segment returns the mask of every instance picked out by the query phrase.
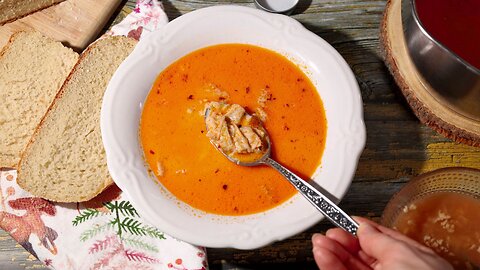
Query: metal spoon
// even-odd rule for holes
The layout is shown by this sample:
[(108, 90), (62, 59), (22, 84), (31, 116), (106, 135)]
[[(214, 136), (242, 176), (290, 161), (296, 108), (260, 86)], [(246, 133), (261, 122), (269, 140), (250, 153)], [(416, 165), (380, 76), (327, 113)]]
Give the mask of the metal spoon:
[[(267, 147), (265, 153), (261, 157), (251, 161), (245, 162), (233, 157), (226, 153), (211, 140), (210, 141), (215, 147), (219, 151), (228, 159), (235, 164), (243, 166), (252, 166), (267, 165), (275, 169), (287, 179), (309, 202), (335, 225), (340, 228), (356, 236), (356, 234), (359, 224), (355, 221), (347, 214), (320, 191), (315, 188), (298, 176), (293, 173), (282, 165), (270, 158), (271, 150), (271, 145), (268, 133), (265, 129)], [(210, 110), (206, 108), (205, 113), (205, 118), (208, 117)]]

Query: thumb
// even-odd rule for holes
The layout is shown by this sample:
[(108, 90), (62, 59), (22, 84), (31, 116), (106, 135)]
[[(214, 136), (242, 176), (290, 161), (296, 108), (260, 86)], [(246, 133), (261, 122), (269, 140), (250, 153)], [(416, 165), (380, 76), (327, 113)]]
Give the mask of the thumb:
[(373, 257), (377, 259), (377, 260), (385, 257), (397, 243), (397, 241), (389, 236), (383, 233), (376, 228), (366, 222), (361, 222), (357, 234), (359, 241), (360, 246), (363, 251), (368, 255)]

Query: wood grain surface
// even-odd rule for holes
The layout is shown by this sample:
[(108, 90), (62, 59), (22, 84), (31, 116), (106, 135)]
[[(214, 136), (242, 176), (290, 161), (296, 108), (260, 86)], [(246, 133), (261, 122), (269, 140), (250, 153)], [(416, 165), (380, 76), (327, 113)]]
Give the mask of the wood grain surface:
[(11, 35), (18, 31), (34, 29), (49, 37), (62, 42), (78, 51), (82, 50), (97, 36), (104, 26), (109, 20), (117, 7), (121, 2), (121, 0), (69, 0), (66, 1), (4, 25), (0, 27), (0, 47), (3, 47), (8, 41)]
[[(420, 123), (411, 110), (382, 60), (379, 47), (379, 28), (386, 2), (382, 0), (348, 0), (338, 1), (316, 0), (300, 0), (300, 4), (292, 17), (301, 22), (304, 26), (324, 39), (340, 52), (352, 69), (360, 86), (364, 103), (364, 115), (367, 128), (367, 144), (361, 157), (353, 183), (340, 205), (347, 212), (353, 215), (365, 216), (378, 220), (388, 200), (413, 176), (439, 168), (458, 166), (480, 168), (480, 149), (455, 143)], [(322, 232), (332, 227), (327, 221), (322, 221), (306, 231), (288, 239), (257, 250), (208, 249), (208, 256), (211, 269), (317, 269), (312, 259), (310, 239), (313, 233)], [(43, 269), (40, 263), (31, 259), (26, 252), (3, 232), (0, 235), (0, 269)], [(206, 6), (234, 3), (254, 7), (252, 1), (198, 1), (194, 0), (172, 1), (164, 0), (163, 3), (170, 20), (190, 11)], [(130, 0), (118, 17), (122, 16), (134, 5)]]
[[(455, 105), (446, 99), (426, 82), (418, 71), (409, 55), (405, 39), (403, 34), (401, 12), (401, 0), (392, 0), (388, 2), (380, 29), (380, 38), (386, 64), (407, 100), (413, 111), (421, 121), (435, 130), (453, 140), (470, 145), (480, 147), (480, 121), (464, 115), (454, 109)], [(468, 99), (478, 102), (474, 97), (465, 97)]]

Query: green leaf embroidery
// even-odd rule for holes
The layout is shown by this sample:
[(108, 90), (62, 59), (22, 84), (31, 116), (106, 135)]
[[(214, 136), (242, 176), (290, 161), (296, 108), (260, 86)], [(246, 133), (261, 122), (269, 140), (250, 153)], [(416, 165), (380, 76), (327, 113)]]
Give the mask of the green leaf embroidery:
[(114, 204), (110, 202), (105, 202), (107, 203), (103, 203), (104, 206), (112, 212), (117, 208)]
[(125, 216), (135, 217), (139, 217), (138, 213), (134, 207), (133, 207), (129, 201), (121, 201), (118, 205), (118, 202), (112, 203), (110, 202), (104, 203), (105, 207), (107, 207), (111, 212), (120, 211), (121, 214)]
[(140, 221), (127, 217), (126, 216), (120, 224), (121, 229), (125, 232), (128, 232), (134, 235), (141, 236), (145, 236), (146, 234), (142, 227), (142, 223)]
[(106, 223), (106, 224), (99, 226), (95, 226), (94, 228), (86, 230), (87, 231), (82, 232), (80, 236), (80, 240), (83, 242), (97, 235), (102, 232), (104, 232), (113, 228), (112, 224), (110, 223)]
[(100, 213), (98, 210), (94, 209), (89, 209), (89, 208), (79, 212), (81, 213), (77, 216), (75, 218), (72, 222), (74, 226), (78, 226), (77, 225), (95, 217), (97, 217)]
[(138, 239), (130, 238), (123, 238), (123, 243), (131, 247), (134, 247), (149, 251), (158, 252), (159, 252), (158, 248), (155, 246), (148, 243), (142, 241)]
[(145, 230), (146, 234), (150, 236), (151, 237), (159, 239), (166, 239), (164, 235), (164, 233), (153, 227), (149, 226), (144, 226), (143, 229)]
[[(154, 227), (145, 225), (140, 221), (134, 218), (139, 217), (138, 213), (129, 201), (116, 201), (112, 202), (107, 202), (102, 204), (110, 211), (106, 213), (100, 212), (95, 209), (86, 209), (81, 211), (80, 213), (72, 222), (74, 226), (101, 215), (105, 215), (106, 214), (114, 217), (107, 223), (84, 231), (80, 236), (80, 241), (85, 241), (92, 238), (102, 232), (109, 230), (114, 229), (119, 237), (123, 242), (125, 235), (142, 236), (146, 236), (158, 239), (166, 239), (163, 233)], [(154, 249), (157, 251), (155, 247), (139, 240), (135, 240), (129, 239), (131, 244), (135, 246), (135, 244), (140, 245), (145, 249), (150, 250)]]
[(121, 222), (117, 219), (113, 219), (110, 223), (115, 226), (115, 225), (118, 226), (119, 230), (120, 230), (119, 235), (123, 234), (124, 232), (127, 233), (138, 236), (149, 236), (153, 238), (161, 239), (165, 239), (164, 234), (157, 229), (153, 227), (144, 225), (139, 221), (128, 217), (125, 217)]
[(119, 208), (122, 214), (127, 215), (133, 217), (140, 217), (136, 210), (131, 204), (129, 201), (123, 201), (119, 204)]

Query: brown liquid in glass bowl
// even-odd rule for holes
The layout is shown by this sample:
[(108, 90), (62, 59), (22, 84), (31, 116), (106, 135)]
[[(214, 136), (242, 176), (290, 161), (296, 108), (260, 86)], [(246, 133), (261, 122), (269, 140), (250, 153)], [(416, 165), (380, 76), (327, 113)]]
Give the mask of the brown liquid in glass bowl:
[(451, 263), (457, 269), (475, 269), (480, 267), (480, 201), (470, 196), (461, 193), (445, 192), (435, 192), (423, 196), (405, 206), (393, 222), (393, 228), (415, 240), (428, 246)]

